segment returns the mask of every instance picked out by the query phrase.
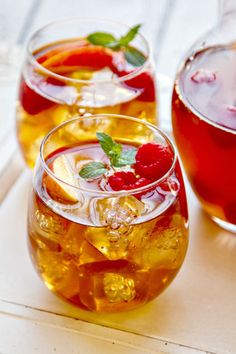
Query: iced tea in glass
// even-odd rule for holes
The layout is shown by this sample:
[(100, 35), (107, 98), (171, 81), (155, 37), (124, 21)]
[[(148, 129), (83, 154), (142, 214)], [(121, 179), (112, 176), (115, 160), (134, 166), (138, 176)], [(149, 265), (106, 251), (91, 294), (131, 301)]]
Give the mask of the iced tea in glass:
[[(76, 114), (82, 116), (101, 113), (110, 113), (134, 116), (156, 124), (156, 93), (153, 68), (150, 62), (149, 48), (145, 39), (137, 30), (126, 36), (130, 32), (130, 27), (115, 22), (75, 19), (53, 23), (44, 27), (35, 33), (29, 42), (27, 56), (23, 69), (19, 90), (17, 114), (17, 137), (25, 160), (29, 166), (33, 168), (40, 144), (43, 138), (52, 128), (69, 119)], [(124, 128), (120, 122), (117, 126), (120, 131)], [(106, 33), (105, 40), (101, 33)]]
[[(123, 311), (135, 308), (155, 298), (167, 287), (174, 278), (182, 265), (188, 244), (188, 218), (185, 191), (181, 172), (174, 147), (165, 134), (151, 124), (134, 118), (111, 115), (95, 115), (90, 117), (76, 118), (64, 123), (53, 130), (43, 140), (40, 153), (35, 170), (32, 193), (30, 197), (28, 216), (28, 240), (31, 256), (36, 269), (47, 287), (53, 292), (65, 300), (83, 309), (100, 312), (108, 312)], [(113, 128), (120, 123), (130, 128), (122, 131)], [(139, 135), (133, 136), (131, 131), (140, 131)]]

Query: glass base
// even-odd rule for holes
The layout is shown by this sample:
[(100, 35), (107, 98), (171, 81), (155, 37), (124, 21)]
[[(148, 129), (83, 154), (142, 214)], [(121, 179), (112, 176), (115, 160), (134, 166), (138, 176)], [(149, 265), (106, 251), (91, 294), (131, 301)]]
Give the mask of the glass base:
[(226, 230), (236, 234), (236, 225), (222, 220), (214, 216), (211, 216), (212, 219), (217, 225)]

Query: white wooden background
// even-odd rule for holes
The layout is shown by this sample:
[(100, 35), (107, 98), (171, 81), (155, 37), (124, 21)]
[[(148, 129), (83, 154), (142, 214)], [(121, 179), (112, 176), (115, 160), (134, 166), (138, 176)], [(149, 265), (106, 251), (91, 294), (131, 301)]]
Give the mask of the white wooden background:
[[(99, 315), (80, 311), (56, 298), (46, 290), (34, 271), (27, 254), (25, 235), (26, 231), (25, 222), (30, 174), (24, 167), (20, 159), (12, 133), (13, 127), (16, 79), (1, 76), (1, 58), (0, 61), (0, 354), (31, 354), (35, 353), (80, 354), (142, 354), (146, 353), (169, 354), (236, 354), (235, 328), (236, 324), (236, 239), (216, 226), (202, 213), (196, 200), (187, 185), (190, 211), (191, 239), (188, 255), (182, 270), (170, 288), (155, 301), (140, 309), (125, 314)], [(0, 0), (0, 53), (5, 47), (5, 43), (16, 46), (13, 63), (17, 75), (22, 58), (22, 51), (28, 38), (33, 31), (49, 21), (70, 16), (91, 16), (118, 20), (129, 24), (144, 23), (143, 32), (151, 44), (157, 72), (169, 77), (162, 89), (162, 113), (169, 120), (169, 103), (166, 97), (170, 95), (170, 87), (168, 83), (172, 81), (179, 61), (190, 44), (215, 23), (217, 18), (217, 0)]]

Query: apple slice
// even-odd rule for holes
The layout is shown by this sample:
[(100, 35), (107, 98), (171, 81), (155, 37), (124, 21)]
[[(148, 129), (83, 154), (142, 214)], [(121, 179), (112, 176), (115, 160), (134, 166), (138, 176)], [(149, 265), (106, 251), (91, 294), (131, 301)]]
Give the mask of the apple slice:
[[(59, 202), (73, 204), (78, 202), (78, 194), (76, 190), (78, 183), (75, 177), (75, 172), (73, 168), (73, 163), (70, 158), (64, 155), (61, 155), (55, 159), (49, 166), (52, 171), (57, 178), (62, 181), (55, 179), (49, 175), (45, 175), (44, 180), (45, 185), (48, 193), (54, 200)], [(70, 185), (74, 186), (75, 188), (68, 186)]]

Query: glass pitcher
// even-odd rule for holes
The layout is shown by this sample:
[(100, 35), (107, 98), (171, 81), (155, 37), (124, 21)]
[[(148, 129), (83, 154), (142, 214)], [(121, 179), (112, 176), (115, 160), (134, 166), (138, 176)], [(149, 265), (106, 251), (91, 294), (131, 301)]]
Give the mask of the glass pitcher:
[(235, 161), (236, 155), (236, 0), (219, 1), (220, 16), (217, 24), (214, 28), (199, 39), (190, 49), (182, 62), (176, 77), (172, 100), (172, 122), (175, 139), (187, 174), (192, 187), (198, 198), (203, 208), (217, 224), (230, 231), (236, 232), (236, 165)]

